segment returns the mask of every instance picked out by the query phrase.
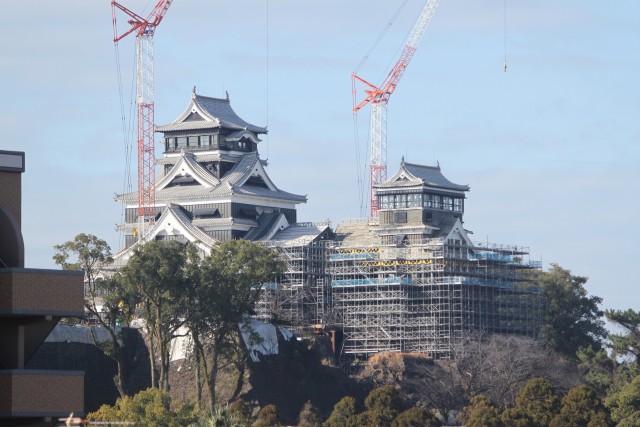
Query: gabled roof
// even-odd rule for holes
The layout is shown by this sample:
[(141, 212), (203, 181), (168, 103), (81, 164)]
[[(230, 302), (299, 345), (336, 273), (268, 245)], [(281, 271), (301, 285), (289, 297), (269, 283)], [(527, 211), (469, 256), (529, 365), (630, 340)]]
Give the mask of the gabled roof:
[(407, 163), (402, 159), (400, 169), (389, 179), (383, 183), (374, 185), (375, 188), (386, 188), (402, 186), (402, 187), (419, 186), (425, 186), (447, 190), (462, 191), (469, 191), (469, 185), (461, 185), (453, 183), (444, 177), (439, 166), (430, 166)]
[(318, 223), (295, 223), (277, 232), (269, 241), (270, 246), (284, 246), (288, 247), (295, 246), (302, 246), (307, 245), (319, 238), (322, 238), (323, 234), (332, 233), (329, 222), (322, 222)]
[[(189, 241), (195, 244), (203, 252), (208, 253), (217, 242), (217, 240), (213, 238), (196, 226), (192, 224), (190, 219), (180, 206), (173, 204), (169, 204), (163, 211), (161, 215), (152, 228), (146, 231), (140, 242), (143, 244), (155, 240), (158, 235), (180, 235), (185, 237)], [(114, 263), (110, 267), (118, 269), (125, 265), (131, 256), (137, 245), (133, 245), (118, 252), (114, 257)]]
[(248, 232), (243, 238), (247, 240), (255, 241), (260, 240), (269, 240), (278, 231), (287, 227), (289, 224), (284, 214), (280, 213), (264, 213), (257, 219), (258, 226)]
[[(307, 201), (306, 196), (298, 195), (280, 190), (273, 183), (268, 176), (260, 159), (257, 152), (252, 152), (244, 155), (241, 159), (221, 180), (217, 180), (214, 176), (195, 161), (190, 153), (181, 153), (182, 157), (164, 177), (157, 182), (156, 197), (156, 202), (172, 202), (182, 200), (188, 200), (209, 199), (219, 197), (229, 197), (235, 195), (242, 195), (278, 199), (296, 203), (303, 203)], [(197, 174), (199, 185), (180, 186), (168, 187), (169, 182), (180, 174), (183, 167), (191, 173)], [(136, 203), (138, 199), (136, 191), (116, 196), (116, 200), (128, 203)], [(248, 182), (252, 177), (264, 183), (265, 187), (253, 186)], [(203, 181), (207, 181), (210, 185), (204, 184)], [(212, 177), (206, 178), (207, 173)]]
[(208, 171), (197, 162), (194, 155), (183, 151), (181, 154), (180, 159), (169, 172), (158, 181), (156, 183), (156, 192), (168, 186), (174, 179), (186, 176), (190, 176), (202, 186), (210, 188), (220, 184), (220, 180)]
[(180, 116), (170, 123), (165, 125), (157, 126), (155, 131), (162, 132), (166, 132), (186, 130), (194, 130), (220, 128), (239, 131), (243, 130), (252, 132), (255, 134), (263, 134), (267, 133), (267, 128), (256, 126), (247, 122), (240, 118), (232, 108), (229, 99), (222, 99), (197, 95), (194, 88), (191, 100), (188, 106)]

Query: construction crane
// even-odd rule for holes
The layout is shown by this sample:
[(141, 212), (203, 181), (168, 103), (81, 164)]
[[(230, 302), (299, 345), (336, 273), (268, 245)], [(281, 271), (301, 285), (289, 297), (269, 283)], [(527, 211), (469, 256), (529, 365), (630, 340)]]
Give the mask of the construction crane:
[[(374, 190), (374, 185), (386, 181), (387, 159), (386, 108), (391, 95), (395, 90), (402, 76), (409, 64), (419, 44), (426, 29), (434, 14), (438, 4), (438, 0), (427, 0), (421, 11), (419, 16), (414, 25), (398, 60), (385, 79), (379, 86), (370, 83), (354, 73), (352, 75), (353, 112), (356, 113), (367, 104), (371, 103), (370, 134), (370, 213), (373, 220), (378, 217), (379, 206)], [(364, 84), (366, 97), (358, 102), (356, 87), (358, 82)]]
[[(138, 170), (138, 211), (139, 227), (136, 231), (140, 240), (145, 233), (145, 225), (153, 224), (156, 215), (155, 198), (155, 170), (154, 137), (155, 130), (154, 117), (154, 76), (153, 37), (156, 29), (164, 17), (173, 0), (159, 0), (146, 19), (133, 12), (115, 1), (111, 1), (115, 45), (129, 34), (136, 33), (136, 92), (137, 126)], [(118, 33), (116, 16), (119, 10), (127, 15), (130, 28), (122, 33)]]

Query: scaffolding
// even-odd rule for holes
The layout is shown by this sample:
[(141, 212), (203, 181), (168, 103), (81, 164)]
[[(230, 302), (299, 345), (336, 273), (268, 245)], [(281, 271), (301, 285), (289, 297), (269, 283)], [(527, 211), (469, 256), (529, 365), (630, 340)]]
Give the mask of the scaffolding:
[(433, 238), (393, 245), (374, 244), (366, 246), (334, 241), (329, 255), (328, 268), (332, 308), (338, 315), (338, 324), (345, 333), (341, 353), (347, 355), (364, 355), (381, 352), (424, 352), (433, 357), (448, 357), (454, 342), (462, 337), (463, 333), (476, 329), (499, 333), (511, 333), (535, 337), (539, 330), (542, 311), (542, 302), (539, 290), (527, 282), (524, 271), (540, 267), (539, 263), (529, 261), (528, 248), (482, 244), (464, 244), (461, 240)]
[(325, 291), (327, 280), (327, 239), (333, 237), (328, 221), (327, 223), (299, 223), (291, 225), (287, 230), (288, 234), (263, 242), (266, 246), (275, 249), (280, 255), (286, 266), (285, 272), (272, 283), (263, 286), (263, 293), (256, 307), (256, 317), (264, 321), (285, 324), (293, 330), (301, 331), (317, 324), (324, 324), (324, 314), (329, 311)]

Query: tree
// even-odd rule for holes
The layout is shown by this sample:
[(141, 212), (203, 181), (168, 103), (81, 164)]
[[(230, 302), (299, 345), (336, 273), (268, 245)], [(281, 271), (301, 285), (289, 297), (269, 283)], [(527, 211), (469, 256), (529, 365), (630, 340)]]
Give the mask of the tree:
[(159, 426), (168, 427), (180, 427), (189, 425), (195, 421), (197, 416), (190, 406), (184, 406), (177, 411), (171, 410), (171, 400), (168, 393), (154, 388), (150, 388), (133, 396), (126, 396), (122, 398), (118, 398), (114, 406), (103, 405), (95, 412), (87, 414), (87, 419), (92, 421), (119, 422), (133, 422), (135, 426), (146, 427), (155, 427)]
[(535, 427), (547, 427), (559, 408), (559, 400), (555, 393), (555, 388), (551, 382), (542, 378), (536, 378), (529, 381), (520, 391), (516, 399), (515, 406), (504, 411), (501, 417), (504, 424), (508, 426)]
[(440, 427), (442, 424), (438, 418), (425, 408), (419, 407), (413, 407), (399, 414), (393, 421), (391, 425), (393, 427)]
[(85, 275), (84, 282), (84, 303), (85, 309), (109, 334), (110, 340), (99, 345), (107, 356), (111, 357), (116, 362), (117, 374), (114, 381), (121, 398), (127, 395), (124, 349), (122, 342), (120, 325), (125, 325), (129, 323), (135, 302), (134, 297), (125, 291), (118, 278), (103, 277), (105, 266), (113, 262), (109, 245), (103, 240), (94, 235), (81, 233), (75, 236), (73, 240), (54, 246), (55, 253), (53, 257), (54, 262), (61, 266), (63, 270), (83, 270)]
[(570, 390), (563, 398), (559, 414), (556, 415), (549, 424), (549, 427), (582, 427), (598, 423), (599, 424), (603, 418), (607, 419), (606, 412), (603, 403), (592, 388), (586, 385), (580, 385)]
[(197, 351), (206, 356), (209, 363), (205, 363), (205, 368), (211, 408), (216, 407), (216, 380), (221, 356), (227, 348), (239, 349), (240, 335), (239, 323), (253, 310), (260, 295), (260, 285), (269, 281), (284, 271), (285, 266), (276, 252), (261, 245), (244, 240), (235, 240), (221, 243), (213, 248), (210, 254), (202, 262), (199, 273), (192, 273), (191, 277), (198, 280), (198, 286), (191, 286), (191, 303), (185, 313), (185, 320), (194, 330)]
[(500, 406), (512, 405), (521, 388), (531, 379), (537, 377), (545, 378), (561, 389), (568, 389), (578, 384), (579, 376), (577, 370), (564, 361), (557, 355), (543, 349), (541, 345), (533, 339), (508, 335), (493, 334), (488, 336), (482, 334), (468, 336), (454, 347), (454, 359), (450, 362), (468, 398), (474, 395), (483, 394)]
[(322, 417), (319, 410), (308, 400), (303, 406), (299, 415), (298, 427), (322, 427)]
[(382, 386), (371, 391), (365, 400), (365, 406), (367, 410), (359, 415), (359, 421), (360, 425), (385, 426), (389, 426), (394, 419), (405, 409), (405, 404), (398, 390), (392, 386)]
[(223, 406), (214, 409), (214, 411), (204, 414), (201, 418), (198, 425), (200, 427), (244, 427), (249, 424), (242, 419), (241, 419), (237, 413), (230, 410), (229, 406)]
[(536, 281), (542, 288), (546, 309), (540, 336), (544, 342), (546, 347), (563, 355), (573, 361), (577, 361), (576, 353), (580, 347), (591, 347), (597, 350), (602, 347), (601, 342), (607, 335), (602, 318), (603, 313), (599, 308), (603, 298), (595, 296), (589, 296), (584, 286), (587, 281), (587, 277), (573, 276), (570, 272), (553, 263), (550, 271), (537, 274)]
[[(152, 383), (166, 391), (169, 391), (169, 348), (171, 340), (179, 335), (178, 331), (185, 321), (185, 291), (188, 282), (187, 261), (196, 249), (190, 244), (185, 245), (176, 241), (152, 241), (135, 249), (134, 253), (120, 273), (126, 288), (130, 293), (137, 294), (142, 307), (141, 316), (145, 321), (149, 333)], [(159, 358), (159, 380), (155, 382), (156, 356), (156, 351)]]
[(616, 422), (616, 426), (623, 427), (631, 427), (640, 425), (640, 376), (636, 376), (632, 381), (624, 386), (618, 391), (610, 395), (606, 400), (606, 405), (611, 411), (611, 419)]
[(607, 310), (605, 313), (606, 318), (616, 326), (623, 330), (623, 334), (610, 334), (611, 347), (615, 355), (632, 358), (636, 365), (640, 366), (640, 312), (629, 309), (625, 311), (619, 310)]
[(253, 426), (254, 427), (279, 427), (282, 425), (278, 417), (276, 405), (269, 404), (262, 408), (258, 413), (257, 419)]
[(469, 406), (465, 407), (463, 412), (460, 418), (466, 427), (504, 427), (500, 417), (500, 412), (496, 406), (487, 398), (481, 395), (476, 395), (471, 400)]
[(355, 399), (350, 396), (346, 396), (336, 403), (331, 414), (324, 424), (327, 427), (357, 427), (357, 407)]

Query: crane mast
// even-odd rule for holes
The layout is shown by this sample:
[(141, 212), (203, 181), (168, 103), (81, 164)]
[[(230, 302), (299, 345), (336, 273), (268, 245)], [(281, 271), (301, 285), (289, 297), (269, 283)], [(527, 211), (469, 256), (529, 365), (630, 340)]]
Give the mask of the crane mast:
[[(386, 109), (391, 95), (395, 90), (402, 76), (410, 62), (438, 5), (438, 0), (427, 0), (420, 13), (413, 27), (401, 54), (398, 60), (383, 82), (378, 86), (368, 82), (354, 73), (352, 77), (353, 113), (357, 112), (367, 104), (371, 103), (370, 130), (370, 213), (372, 218), (377, 218), (379, 208), (373, 185), (386, 181), (387, 159), (387, 126)], [(365, 86), (365, 98), (358, 102), (356, 87), (359, 82)]]
[[(155, 127), (154, 116), (154, 73), (153, 38), (155, 30), (164, 17), (173, 0), (159, 0), (147, 18), (143, 18), (115, 1), (112, 1), (112, 16), (114, 32), (114, 44), (134, 32), (136, 36), (136, 93), (137, 127), (138, 177), (138, 238), (142, 238), (145, 232), (145, 227), (155, 221), (156, 210), (155, 201), (155, 165), (154, 142)], [(118, 10), (129, 16), (130, 29), (120, 34), (118, 33), (116, 15)]]

